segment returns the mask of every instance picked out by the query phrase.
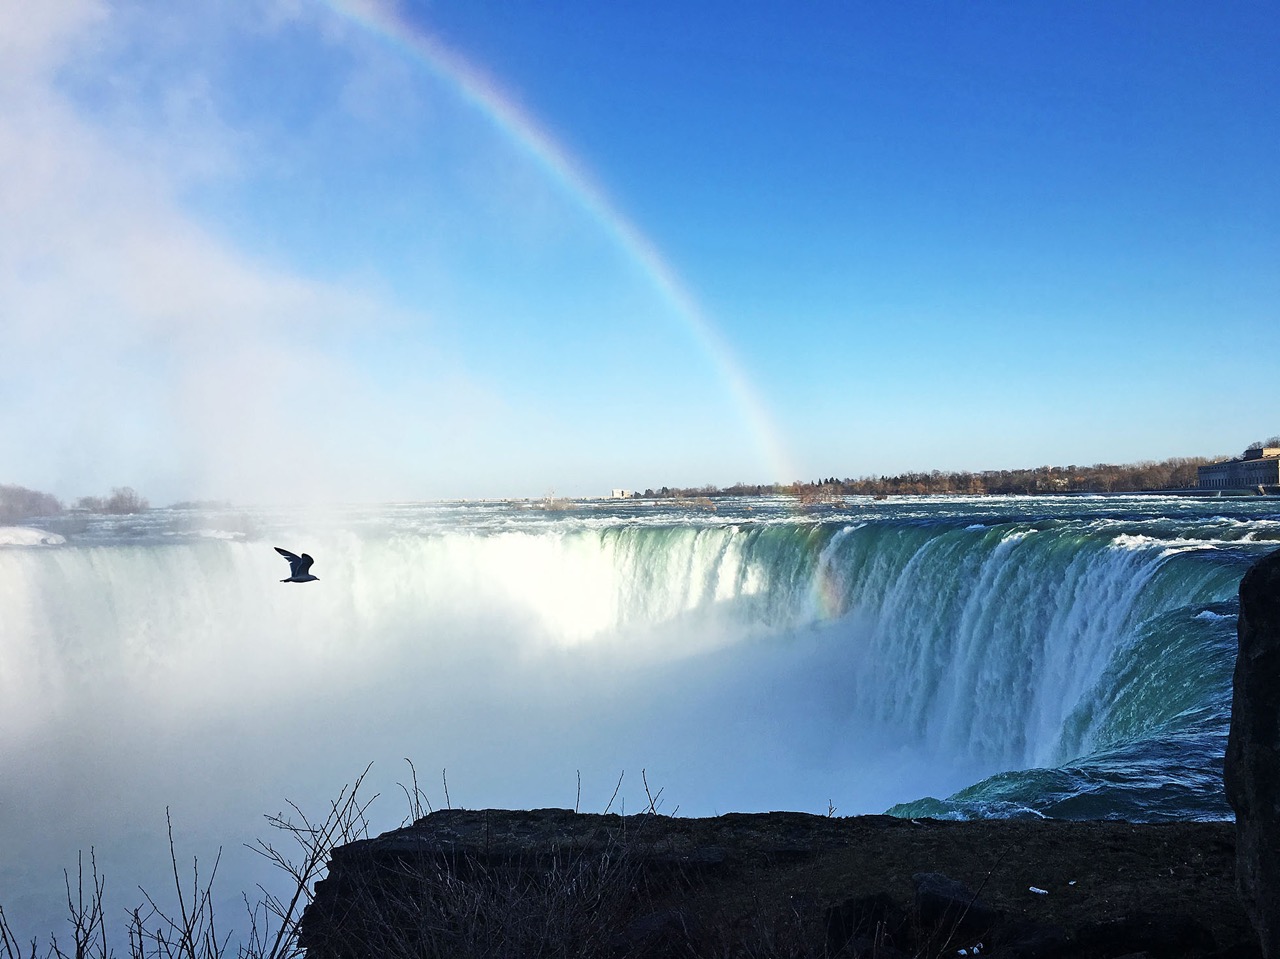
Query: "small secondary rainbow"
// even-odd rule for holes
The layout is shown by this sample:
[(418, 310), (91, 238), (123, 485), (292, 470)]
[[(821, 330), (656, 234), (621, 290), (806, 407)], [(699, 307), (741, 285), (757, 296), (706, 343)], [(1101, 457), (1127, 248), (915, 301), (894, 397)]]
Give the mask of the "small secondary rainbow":
[(773, 476), (766, 481), (789, 482), (799, 477), (766, 407), (728, 345), (655, 245), (609, 200), (604, 192), (552, 137), (504, 93), (489, 76), (437, 40), (404, 21), (391, 7), (375, 0), (322, 0), (331, 11), (412, 58), (488, 119), (505, 138), (540, 167), (611, 236), (685, 324), (694, 341), (709, 360), (756, 443), (759, 453)]

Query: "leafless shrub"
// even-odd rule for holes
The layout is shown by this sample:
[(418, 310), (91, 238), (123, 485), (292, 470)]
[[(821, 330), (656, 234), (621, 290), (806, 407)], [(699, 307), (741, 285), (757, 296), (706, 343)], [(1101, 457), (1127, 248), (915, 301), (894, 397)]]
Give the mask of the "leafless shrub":
[(485, 957), (538, 957), (542, 959), (591, 959), (624, 956), (644, 937), (644, 930), (630, 932), (652, 902), (645, 873), (634, 846), (616, 836), (585, 849), (567, 846), (541, 858), (493, 859), (474, 853), (446, 855), (436, 850), (362, 863), (344, 871), (343, 884), (333, 900), (341, 903), (340, 912), (310, 918), (322, 931), (306, 931), (306, 947), (319, 956), (352, 956), (394, 959), (481, 959)]
[(343, 788), (336, 799), (331, 801), (325, 818), (314, 821), (293, 802), (287, 802), (296, 819), (281, 813), (266, 817), (271, 826), (289, 838), (297, 848), (297, 859), (263, 839), (248, 847), (289, 877), (290, 895), (288, 902), (259, 885), (261, 896), (258, 905), (249, 908), (251, 924), (247, 946), (241, 948), (244, 959), (287, 959), (303, 954), (297, 942), (298, 925), (303, 911), (313, 898), (313, 885), (324, 870), (334, 847), (369, 837), (368, 809), (377, 796), (364, 800), (358, 792), (371, 767), (367, 766), (351, 786)]
[(415, 766), (406, 756), (405, 761), (409, 766), (411, 775), (412, 791), (404, 784), (396, 783), (405, 795), (407, 812), (401, 823), (402, 828), (420, 819), (434, 809), (425, 793), (419, 786)]
[(58, 515), (62, 510), (62, 503), (53, 495), (15, 485), (0, 484), (0, 523), (9, 523), (29, 518)]
[(207, 880), (201, 880), (198, 858), (193, 860), (189, 892), (184, 892), (184, 884), (178, 865), (174, 843), (171, 817), (166, 809), (170, 857), (177, 905), (176, 911), (167, 911), (145, 890), (141, 891), (147, 903), (132, 910), (128, 929), (130, 956), (134, 959), (220, 959), (227, 950), (229, 938), (218, 936), (212, 900), (212, 887), (221, 858), (220, 848)]
[(64, 878), (69, 921), (72, 928), (70, 948), (66, 950), (52, 933), (48, 946), (41, 950), (37, 939), (32, 939), (24, 951), (0, 906), (0, 958), (5, 959), (37, 959), (41, 956), (51, 959), (107, 959), (111, 954), (108, 946), (103, 907), (104, 879), (99, 873), (94, 855), (91, 849), (89, 886), (86, 891), (83, 855), (78, 856), (77, 885), (73, 893), (69, 875), (64, 869)]
[(836, 505), (843, 503), (844, 498), (837, 486), (822, 484), (801, 484), (797, 483), (790, 490), (802, 507), (812, 507)]
[[(368, 771), (368, 766), (354, 784), (342, 790), (322, 818), (313, 819), (290, 801), (291, 815), (266, 816), (272, 827), (288, 836), (299, 849), (294, 851), (260, 840), (251, 848), (288, 876), (290, 889), (283, 898), (259, 886), (260, 897), (255, 905), (245, 896), (249, 932), (234, 951), (238, 959), (295, 959), (303, 954), (296, 938), (303, 908), (311, 901), (314, 881), (322, 874), (334, 846), (368, 837), (367, 809), (376, 796), (368, 800), (359, 797), (359, 789)], [(140, 890), (145, 902), (129, 912), (126, 931), (128, 959), (223, 959), (230, 950), (231, 934), (219, 934), (212, 892), (221, 855), (220, 849), (207, 876), (202, 876), (198, 859), (193, 861), (190, 876), (185, 880), (176, 855), (171, 818), (166, 810), (175, 906), (165, 907), (147, 889)], [(103, 907), (106, 883), (90, 850), (90, 874), (86, 877), (81, 856), (75, 890), (64, 872), (71, 940), (65, 947), (52, 932), (45, 947), (35, 937), (24, 947), (0, 906), (0, 959), (113, 959)]]
[(117, 487), (112, 489), (111, 495), (107, 497), (87, 496), (79, 498), (76, 502), (76, 507), (90, 512), (115, 515), (125, 515), (143, 512), (150, 508), (149, 502), (130, 487)]

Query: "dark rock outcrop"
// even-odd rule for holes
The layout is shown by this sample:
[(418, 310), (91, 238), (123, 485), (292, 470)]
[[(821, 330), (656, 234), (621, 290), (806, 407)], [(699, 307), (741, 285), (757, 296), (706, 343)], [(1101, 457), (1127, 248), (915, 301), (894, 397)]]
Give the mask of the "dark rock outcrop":
[(1227, 798), (1237, 814), (1237, 879), (1242, 902), (1257, 932), (1265, 957), (1280, 959), (1280, 550), (1258, 561), (1245, 575), (1239, 588), (1238, 652), (1234, 676), (1232, 717), (1225, 768)]
[(409, 827), (337, 848), (299, 928), (308, 959), (499, 956), (510, 959), (737, 956), (956, 957), (959, 947), (985, 955), (1048, 959), (1119, 956), (1143, 950), (1153, 956), (1220, 956), (1213, 944), (1247, 943), (1238, 956), (1249, 957), (1251, 931), (1234, 893), (1234, 826), (1229, 823), (1132, 824), (1119, 822), (1008, 821), (948, 822), (871, 817), (839, 819), (793, 813), (735, 814), (706, 819), (578, 814), (565, 810), (504, 811), (445, 810), (433, 813)]

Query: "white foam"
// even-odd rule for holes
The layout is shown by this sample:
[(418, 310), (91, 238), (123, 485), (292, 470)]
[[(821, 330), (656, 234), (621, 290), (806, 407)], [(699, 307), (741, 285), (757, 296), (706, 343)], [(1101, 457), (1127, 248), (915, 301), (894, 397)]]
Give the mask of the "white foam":
[(1213, 550), (1232, 545), (1229, 541), (1203, 539), (1173, 538), (1162, 538), (1139, 534), (1121, 534), (1112, 539), (1111, 546), (1116, 549), (1134, 551), (1152, 548), (1161, 550), (1161, 556), (1165, 557), (1196, 550)]
[(1039, 529), (1032, 528), (1028, 529), (1015, 529), (1005, 533), (1001, 540), (1001, 545), (1017, 543), (1034, 534), (1038, 533)]
[(1211, 610), (1203, 610), (1192, 619), (1207, 621), (1219, 621), (1236, 619), (1234, 616), (1216, 613)]
[(58, 534), (30, 527), (15, 527), (0, 527), (0, 546), (53, 546), (65, 544), (65, 538)]
[(1136, 550), (1146, 548), (1156, 544), (1158, 542), (1153, 537), (1137, 534), (1129, 534), (1125, 533), (1115, 537), (1112, 541), (1112, 546), (1119, 549)]

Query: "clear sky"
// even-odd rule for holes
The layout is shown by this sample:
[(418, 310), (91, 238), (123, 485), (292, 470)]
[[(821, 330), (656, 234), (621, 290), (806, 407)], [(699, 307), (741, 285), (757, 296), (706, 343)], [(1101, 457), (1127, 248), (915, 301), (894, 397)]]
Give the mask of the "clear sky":
[(686, 2), (604, 3), (581, 0), (244, 0), (223, 4), (0, 0), (0, 479), (73, 497), (131, 484), (154, 502), (209, 497), (255, 502), (602, 494), (610, 488), (782, 481), (930, 469), (1004, 468), (1229, 453), (1279, 431), (1280, 276), (1280, 8), (1265, 2)]

